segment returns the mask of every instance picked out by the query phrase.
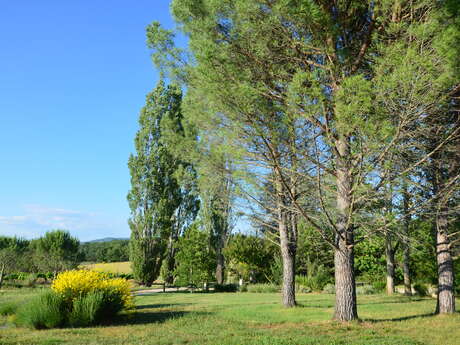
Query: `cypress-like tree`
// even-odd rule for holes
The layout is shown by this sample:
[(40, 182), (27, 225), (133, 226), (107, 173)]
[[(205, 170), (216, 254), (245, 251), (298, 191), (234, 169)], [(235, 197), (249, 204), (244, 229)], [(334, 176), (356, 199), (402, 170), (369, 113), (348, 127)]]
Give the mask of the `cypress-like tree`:
[(148, 94), (146, 104), (141, 111), (139, 122), (140, 128), (135, 139), (136, 154), (130, 156), (128, 164), (131, 176), (131, 183), (132, 187), (128, 195), (128, 199), (131, 212), (129, 223), (131, 229), (130, 258), (135, 278), (149, 287), (158, 276), (167, 248), (167, 243), (174, 225), (174, 215), (181, 202), (181, 190), (175, 174), (179, 168), (180, 164), (170, 152), (162, 137), (162, 123), (181, 123), (173, 120), (182, 118), (180, 114), (182, 93), (178, 86), (166, 86), (164, 82), (160, 81), (152, 93)]

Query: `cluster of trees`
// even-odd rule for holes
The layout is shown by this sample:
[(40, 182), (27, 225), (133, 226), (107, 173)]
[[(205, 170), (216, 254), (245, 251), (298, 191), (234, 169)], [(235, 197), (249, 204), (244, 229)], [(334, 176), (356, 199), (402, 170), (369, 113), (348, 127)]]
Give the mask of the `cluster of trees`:
[(18, 271), (23, 272), (52, 272), (55, 278), (58, 272), (76, 267), (81, 260), (80, 244), (79, 240), (71, 236), (69, 232), (62, 230), (54, 230), (37, 239), (31, 240), (26, 240), (15, 237), (0, 236), (0, 288), (2, 286), (4, 275)]
[[(367, 261), (355, 260), (360, 251), (372, 250), (384, 254), (387, 291), (393, 293), (399, 260), (406, 291), (409, 295), (415, 271), (410, 259), (421, 252), (431, 253), (438, 287), (437, 313), (455, 312), (454, 283), (454, 261), (458, 251), (460, 155), (460, 4), (454, 0), (375, 1), (283, 0), (173, 0), (171, 6), (179, 30), (188, 37), (188, 48), (181, 49), (174, 46), (174, 33), (154, 23), (146, 29), (154, 63), (172, 83), (169, 87), (162, 82), (148, 98), (140, 119), (140, 130), (136, 138), (136, 154), (129, 159), (132, 189), (128, 197), (131, 208), (131, 254), (136, 274), (149, 284), (158, 276), (165, 258), (169, 259), (168, 271), (174, 272), (177, 243), (198, 215), (199, 229), (207, 234), (207, 250), (215, 254), (216, 280), (224, 280), (225, 249), (237, 210), (242, 210), (258, 225), (266, 240), (279, 245), (282, 262), (282, 302), (287, 308), (295, 305), (295, 275), (301, 265), (300, 242), (305, 228), (314, 232), (319, 246), (305, 249), (313, 256), (325, 250), (333, 267), (336, 293), (335, 318), (343, 322), (358, 318), (355, 282), (358, 270), (366, 271)], [(183, 100), (181, 87), (187, 90)]]
[(121, 262), (129, 260), (129, 240), (117, 239), (116, 240), (104, 241), (99, 241), (87, 242), (81, 243), (80, 247), (81, 257), (80, 257), (82, 261), (91, 262)]

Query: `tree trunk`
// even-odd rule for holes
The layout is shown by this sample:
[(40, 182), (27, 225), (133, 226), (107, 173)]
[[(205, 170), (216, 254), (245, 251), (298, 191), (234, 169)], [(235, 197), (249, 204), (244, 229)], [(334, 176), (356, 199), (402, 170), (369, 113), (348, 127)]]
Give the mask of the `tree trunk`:
[(0, 271), (0, 288), (2, 287), (3, 283), (4, 272), (5, 268), (3, 264)]
[(438, 291), (436, 313), (440, 314), (455, 313), (454, 279), (453, 260), (450, 250), (450, 242), (447, 231), (448, 229), (447, 210), (446, 208), (442, 208), (437, 215), (436, 220), (436, 252), (438, 271)]
[(407, 297), (412, 295), (411, 281), (410, 272), (410, 253), (409, 230), (411, 217), (409, 213), (409, 200), (410, 196), (409, 196), (406, 183), (403, 187), (404, 188), (403, 195), (404, 218), (403, 231), (403, 239), (402, 243), (403, 247), (403, 265), (404, 287), (404, 293)]
[(280, 239), (280, 243), (283, 266), (282, 296), (282, 300), (283, 306), (288, 307), (292, 307), (296, 305), (295, 294), (295, 266), (296, 244), (290, 241), (288, 231), (289, 231), (288, 226), (286, 222), (286, 217), (283, 213), (279, 225)]
[(224, 277), (225, 264), (225, 260), (224, 256), (222, 252), (222, 247), (218, 248), (217, 257), (216, 276), (216, 280), (218, 284), (223, 284), (225, 280)]
[(350, 215), (352, 184), (352, 179), (347, 159), (349, 155), (349, 144), (347, 138), (341, 136), (336, 145), (338, 151), (338, 155), (336, 163), (337, 167), (336, 175), (337, 187), (337, 208), (338, 218), (336, 228), (337, 232), (336, 237), (336, 244), (334, 256), (335, 272), (335, 280), (336, 298), (334, 319), (341, 321), (350, 321), (358, 318), (354, 269), (354, 240), (353, 227), (350, 223)]
[(386, 290), (388, 295), (392, 295), (395, 290), (395, 286), (394, 282), (395, 278), (395, 252), (393, 248), (390, 234), (387, 231), (385, 238), (386, 265)]
[(177, 240), (177, 236), (175, 235), (175, 231), (172, 231), (170, 235), (168, 244), (166, 261), (166, 267), (167, 269), (166, 276), (164, 279), (165, 283), (171, 285), (175, 282), (174, 281), (175, 259), (176, 250), (175, 245), (175, 244)]

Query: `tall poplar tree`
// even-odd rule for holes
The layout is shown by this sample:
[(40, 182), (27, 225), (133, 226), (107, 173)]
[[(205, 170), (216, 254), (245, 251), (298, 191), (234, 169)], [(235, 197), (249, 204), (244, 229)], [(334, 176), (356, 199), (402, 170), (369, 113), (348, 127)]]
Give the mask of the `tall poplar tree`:
[(136, 154), (130, 156), (128, 164), (131, 176), (131, 189), (128, 195), (128, 199), (131, 212), (129, 223), (131, 229), (130, 252), (130, 258), (135, 278), (149, 287), (158, 276), (166, 251), (171, 233), (175, 231), (175, 217), (183, 199), (180, 186), (176, 174), (181, 164), (171, 153), (162, 137), (165, 121), (170, 128), (173, 123), (180, 128), (182, 91), (176, 85), (166, 86), (164, 82), (160, 81), (154, 91), (147, 96), (146, 104), (141, 111), (139, 120), (140, 128), (135, 139)]

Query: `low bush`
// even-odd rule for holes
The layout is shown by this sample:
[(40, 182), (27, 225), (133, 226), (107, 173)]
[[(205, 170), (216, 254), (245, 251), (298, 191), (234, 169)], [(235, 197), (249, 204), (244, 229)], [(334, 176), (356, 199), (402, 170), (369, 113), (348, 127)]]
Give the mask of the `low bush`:
[(52, 291), (45, 291), (47, 292), (41, 293), (28, 303), (21, 306), (16, 314), (15, 322), (19, 325), (37, 329), (56, 328), (62, 326), (65, 322), (66, 315), (65, 308), (65, 302), (62, 297)]
[(247, 291), (251, 293), (276, 293), (281, 291), (281, 290), (280, 286), (273, 284), (253, 284), (247, 286)]
[(328, 294), (335, 294), (335, 285), (333, 284), (326, 284), (323, 288), (322, 292)]
[(381, 292), (385, 290), (386, 288), (386, 282), (384, 281), (379, 280), (372, 282), (372, 286), (376, 292)]
[(359, 295), (368, 295), (377, 293), (377, 291), (372, 287), (374, 286), (368, 285), (362, 285), (364, 286), (360, 286), (356, 287), (356, 294)]
[(16, 323), (20, 325), (38, 329), (59, 327), (63, 326), (82, 327), (101, 323), (103, 321), (113, 318), (116, 314), (124, 309), (130, 309), (133, 305), (129, 284), (126, 280), (120, 278), (110, 279), (105, 275), (101, 273), (90, 271), (79, 270), (64, 272), (58, 275), (52, 286), (51, 290), (41, 294), (28, 303), (21, 306), (16, 315)]
[(426, 285), (426, 284), (417, 282), (419, 283), (415, 283), (413, 287), (417, 295), (418, 294), (420, 296), (427, 296), (428, 294), (428, 289)]
[(312, 291), (312, 289), (307, 286), (306, 286), (299, 284), (296, 283), (295, 287), (296, 293), (311, 293)]
[(239, 289), (237, 284), (215, 284), (214, 287), (214, 291), (217, 292), (237, 292)]
[(306, 266), (307, 268), (307, 273), (304, 275), (296, 275), (296, 282), (298, 285), (303, 286), (306, 290), (315, 291), (322, 291), (325, 285), (331, 282), (332, 277), (330, 273), (323, 265), (312, 262), (307, 262)]
[(18, 304), (16, 303), (8, 302), (0, 305), (0, 315), (4, 316), (11, 315), (15, 314), (18, 308)]

